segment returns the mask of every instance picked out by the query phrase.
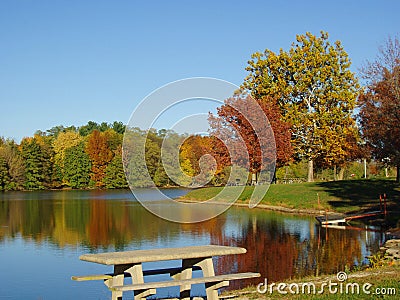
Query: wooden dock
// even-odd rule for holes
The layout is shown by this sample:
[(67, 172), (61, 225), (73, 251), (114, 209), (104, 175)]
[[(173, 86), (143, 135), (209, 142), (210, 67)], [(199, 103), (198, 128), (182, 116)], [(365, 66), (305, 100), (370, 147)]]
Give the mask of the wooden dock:
[(343, 214), (328, 214), (327, 212), (323, 215), (317, 216), (316, 219), (321, 225), (328, 226), (340, 226), (347, 225), (347, 223), (353, 220), (373, 217), (382, 215), (387, 216), (387, 201), (386, 194), (379, 195), (380, 211), (361, 212), (356, 214), (347, 215)]
[(383, 211), (370, 211), (372, 212), (368, 212), (362, 213), (349, 215), (339, 214), (328, 214), (315, 217), (317, 221), (322, 225), (335, 225), (346, 224), (352, 220), (365, 218), (378, 216), (386, 213)]

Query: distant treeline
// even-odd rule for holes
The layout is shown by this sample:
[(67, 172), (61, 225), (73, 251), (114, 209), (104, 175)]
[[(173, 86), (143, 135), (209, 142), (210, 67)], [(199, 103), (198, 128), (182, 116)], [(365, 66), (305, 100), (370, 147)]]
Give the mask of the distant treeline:
[[(37, 131), (33, 137), (24, 137), (19, 145), (13, 140), (0, 138), (0, 191), (53, 189), (68, 188), (78, 189), (95, 188), (124, 188), (128, 187), (123, 165), (122, 152), (123, 137), (126, 128), (124, 124), (116, 121), (111, 124), (89, 121), (87, 125), (79, 127), (72, 126), (68, 127), (57, 126), (45, 131)], [(131, 154), (129, 147), (133, 145), (145, 146), (145, 160), (135, 157), (129, 156), (127, 175), (132, 186), (139, 187), (162, 186), (173, 186), (177, 184), (169, 177), (189, 178), (200, 174), (199, 158), (206, 153), (213, 153), (216, 141), (211, 137), (191, 136), (181, 135), (169, 130), (142, 130), (138, 128), (130, 128), (126, 138), (133, 141), (126, 151)], [(161, 147), (165, 140), (177, 150), (180, 168), (168, 169), (168, 164), (162, 163), (161, 154)], [(217, 185), (226, 183), (230, 170), (226, 165), (218, 161), (218, 168), (210, 183)]]
[(17, 190), (29, 190), (67, 188), (118, 188), (127, 187), (122, 165), (121, 153), (123, 136), (126, 127), (121, 121), (108, 124), (104, 122), (100, 124), (91, 121), (86, 125), (80, 127), (70, 126), (72, 127), (57, 126), (45, 131), (37, 131), (33, 137), (23, 138), (20, 144), (0, 137), (0, 191)]

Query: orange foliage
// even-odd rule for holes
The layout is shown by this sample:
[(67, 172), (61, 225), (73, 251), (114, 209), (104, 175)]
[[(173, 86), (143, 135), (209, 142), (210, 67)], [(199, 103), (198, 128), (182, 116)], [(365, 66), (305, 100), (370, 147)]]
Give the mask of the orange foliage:
[(91, 172), (91, 178), (95, 183), (96, 187), (100, 187), (104, 186), (103, 179), (105, 176), (105, 170), (108, 164), (112, 159), (114, 155), (112, 150), (109, 148), (108, 144), (107, 135), (97, 130), (95, 130), (89, 135), (86, 147), (86, 151), (90, 158), (92, 165)]

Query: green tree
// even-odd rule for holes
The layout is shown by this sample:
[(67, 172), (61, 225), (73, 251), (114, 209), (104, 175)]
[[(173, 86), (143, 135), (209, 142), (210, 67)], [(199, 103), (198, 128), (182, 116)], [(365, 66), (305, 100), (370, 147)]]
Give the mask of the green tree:
[(106, 174), (104, 178), (104, 183), (106, 188), (124, 188), (128, 187), (123, 167), (122, 159), (121, 146), (117, 151), (114, 157), (111, 161), (106, 168), (105, 172)]
[(62, 125), (57, 125), (59, 126), (55, 126), (50, 129), (46, 130), (46, 135), (52, 137), (56, 139), (60, 133), (71, 132), (77, 132), (77, 128), (74, 126), (65, 127)]
[(112, 129), (116, 132), (120, 134), (124, 134), (125, 130), (125, 126), (122, 122), (114, 121), (112, 125)]
[(313, 170), (314, 160), (324, 160), (330, 164), (341, 164), (351, 148), (347, 143), (357, 138), (357, 132), (352, 114), (354, 109), (359, 87), (358, 82), (354, 75), (350, 70), (351, 63), (339, 40), (332, 45), (329, 41), (327, 33), (321, 31), (321, 36), (317, 37), (309, 33), (297, 36), (289, 51), (280, 50), (278, 54), (267, 49), (262, 53), (253, 54), (248, 67), (249, 74), (243, 83), (242, 88), (250, 91), (256, 99), (261, 99), (265, 96), (270, 96), (276, 100), (285, 121), (291, 123), (292, 139), (292, 144), (298, 159), (306, 159), (308, 163), (308, 181), (313, 181)]
[(50, 158), (47, 151), (39, 142), (37, 137), (32, 138), (26, 138), (22, 140), (21, 145), (21, 153), (24, 160), (25, 166), (25, 182), (24, 187), (29, 190), (43, 189), (47, 187), (49, 182), (47, 180), (51, 172), (49, 165)]
[(173, 184), (173, 182), (171, 182), (167, 174), (166, 173), (164, 168), (162, 164), (159, 164), (159, 165), (154, 175), (153, 181), (156, 186), (169, 186)]
[(146, 135), (145, 152), (146, 165), (149, 173), (151, 177), (153, 180), (160, 163), (161, 163), (161, 146), (162, 140), (157, 134), (155, 130), (149, 130)]
[(99, 130), (99, 124), (93, 121), (89, 121), (87, 124), (87, 125), (80, 126), (78, 130), (80, 135), (83, 136), (87, 136), (93, 132), (95, 130)]
[(43, 181), (45, 188), (48, 188), (53, 187), (53, 183), (54, 163), (54, 151), (52, 146), (52, 142), (53, 138), (50, 136), (46, 136), (48, 135), (41, 136), (35, 135), (34, 137), (39, 145), (41, 150), (43, 175), (44, 181)]
[(81, 143), (75, 146), (70, 147), (65, 150), (65, 156), (64, 160), (65, 164), (64, 169), (64, 178), (68, 185), (73, 188), (84, 188), (88, 186), (90, 178), (91, 163), (88, 155), (85, 151), (85, 147), (83, 141)]
[(151, 178), (148, 174), (148, 170), (146, 164), (146, 160), (144, 156), (143, 146), (146, 142), (145, 132), (137, 128), (127, 128), (124, 136), (123, 153), (123, 163), (129, 186), (134, 188), (139, 187), (153, 187), (154, 184)]

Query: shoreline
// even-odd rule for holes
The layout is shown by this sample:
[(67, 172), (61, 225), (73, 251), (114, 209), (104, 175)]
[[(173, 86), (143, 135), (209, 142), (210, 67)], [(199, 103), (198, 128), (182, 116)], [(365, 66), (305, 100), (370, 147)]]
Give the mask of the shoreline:
[[(330, 211), (321, 209), (321, 210), (301, 208), (290, 208), (282, 206), (271, 205), (263, 204), (259, 204), (253, 208), (283, 213), (290, 214), (300, 216), (314, 216), (314, 217), (323, 215), (327, 214), (328, 215), (345, 215), (350, 212), (343, 213), (335, 211)], [(384, 233), (389, 235), (396, 239), (400, 239), (400, 227), (394, 227), (386, 226), (389, 224), (380, 224), (385, 228), (383, 231)], [(185, 203), (201, 203), (206, 201), (185, 198), (183, 197), (175, 200)], [(248, 203), (239, 203), (235, 202), (229, 205), (230, 206), (242, 207), (249, 209)], [(216, 202), (211, 201), (206, 203), (217, 205), (223, 205), (227, 203)]]
[[(290, 208), (282, 206), (271, 205), (263, 204), (259, 204), (254, 207), (255, 208), (262, 209), (266, 210), (292, 214), (299, 215), (317, 216), (325, 213), (330, 214), (338, 214), (338, 212), (332, 211), (318, 210), (312, 209), (298, 208)], [(190, 199), (182, 197), (182, 198), (175, 199), (180, 202), (187, 203), (199, 203), (206, 202), (206, 201)], [(233, 206), (249, 208), (248, 203), (239, 203), (235, 202), (233, 203), (228, 206)], [(208, 202), (206, 203), (220, 205), (225, 205), (226, 203), (217, 202), (213, 201), (215, 202)]]

